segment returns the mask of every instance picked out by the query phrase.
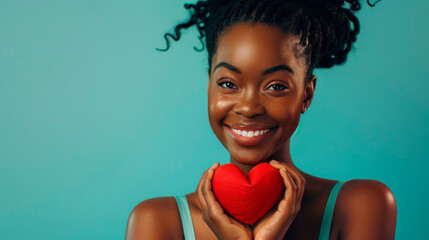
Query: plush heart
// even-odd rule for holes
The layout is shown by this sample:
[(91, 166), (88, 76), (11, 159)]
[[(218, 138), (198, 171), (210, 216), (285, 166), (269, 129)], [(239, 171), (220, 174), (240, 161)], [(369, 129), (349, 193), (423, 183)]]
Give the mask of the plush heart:
[(234, 218), (244, 223), (253, 224), (270, 210), (279, 198), (284, 190), (284, 182), (278, 170), (267, 163), (262, 163), (257, 165), (249, 172), (247, 177), (236, 165), (228, 163), (221, 166), (216, 169), (212, 180), (212, 189), (217, 200), (225, 211)]

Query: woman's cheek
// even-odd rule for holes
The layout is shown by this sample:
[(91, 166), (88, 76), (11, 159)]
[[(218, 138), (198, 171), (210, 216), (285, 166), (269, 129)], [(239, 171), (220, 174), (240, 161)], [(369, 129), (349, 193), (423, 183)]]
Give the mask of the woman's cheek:
[(215, 122), (221, 123), (222, 119), (226, 117), (228, 114), (229, 109), (231, 109), (232, 103), (231, 99), (228, 97), (224, 96), (220, 94), (214, 93), (215, 94), (211, 94), (209, 101), (209, 111), (210, 117), (211, 119), (217, 121)]
[(231, 99), (221, 94), (213, 92), (209, 94), (208, 104), (209, 116), (209, 120), (212, 130), (220, 141), (222, 142), (224, 136), (223, 121), (228, 114), (229, 113), (229, 109), (231, 109), (232, 103)]
[[(290, 102), (280, 102), (276, 104), (272, 103), (266, 106), (269, 106), (268, 113), (272, 118), (276, 120), (279, 125), (283, 130), (283, 137), (287, 139), (291, 136), (297, 127), (300, 119), (300, 111), (299, 104), (293, 104), (294, 106), (295, 107), (291, 107)], [(284, 106), (289, 106), (290, 107), (286, 107)]]

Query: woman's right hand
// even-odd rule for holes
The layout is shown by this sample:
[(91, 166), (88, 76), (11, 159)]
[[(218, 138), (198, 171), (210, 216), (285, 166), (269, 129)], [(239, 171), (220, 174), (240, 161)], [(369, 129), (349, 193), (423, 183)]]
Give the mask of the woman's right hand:
[(215, 163), (214, 165), (204, 172), (197, 187), (197, 194), (202, 210), (202, 217), (203, 219), (217, 237), (219, 239), (232, 239), (236, 240), (253, 239), (253, 234), (251, 228), (247, 225), (240, 222), (228, 216), (217, 201), (212, 190), (212, 185), (211, 183), (214, 172), (219, 165), (219, 163)]

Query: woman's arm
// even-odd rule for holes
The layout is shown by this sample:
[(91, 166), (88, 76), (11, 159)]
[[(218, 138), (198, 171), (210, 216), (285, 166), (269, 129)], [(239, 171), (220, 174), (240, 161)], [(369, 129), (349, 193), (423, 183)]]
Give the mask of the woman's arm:
[(373, 240), (377, 240), (381, 239), (386, 240), (394, 240), (397, 214), (396, 202), (392, 192), (386, 185), (381, 182), (374, 180), (365, 180), (357, 179), (346, 182), (343, 187), (341, 201), (341, 212), (340, 217), (343, 225), (340, 235), (340, 239), (349, 240), (356, 240), (360, 239)]

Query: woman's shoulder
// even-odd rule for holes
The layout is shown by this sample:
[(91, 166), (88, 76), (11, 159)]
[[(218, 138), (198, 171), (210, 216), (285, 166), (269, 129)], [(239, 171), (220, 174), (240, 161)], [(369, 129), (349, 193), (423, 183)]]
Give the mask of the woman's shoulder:
[(148, 199), (141, 202), (134, 207), (129, 216), (126, 234), (126, 239), (138, 239), (142, 238), (147, 239), (183, 239), (183, 234), (180, 216), (177, 204), (175, 198), (171, 196), (167, 197), (161, 197)]
[(397, 212), (396, 205), (396, 201), (392, 192), (385, 184), (377, 180), (363, 179), (354, 179), (345, 182), (342, 186), (338, 195), (336, 204), (338, 208), (338, 222), (342, 223), (342, 234), (348, 235), (344, 239), (356, 237), (361, 238), (367, 234), (369, 240), (374, 236), (374, 232), (375, 230), (381, 239), (393, 239), (396, 222), (396, 216)]
[(367, 207), (379, 207), (386, 206), (394, 204), (396, 205), (394, 196), (390, 188), (380, 181), (368, 179), (354, 179), (345, 181), (341, 188), (340, 193), (339, 200), (346, 203), (350, 204), (354, 206), (364, 205), (365, 203), (372, 202), (371, 206), (365, 205)]

